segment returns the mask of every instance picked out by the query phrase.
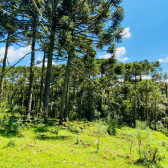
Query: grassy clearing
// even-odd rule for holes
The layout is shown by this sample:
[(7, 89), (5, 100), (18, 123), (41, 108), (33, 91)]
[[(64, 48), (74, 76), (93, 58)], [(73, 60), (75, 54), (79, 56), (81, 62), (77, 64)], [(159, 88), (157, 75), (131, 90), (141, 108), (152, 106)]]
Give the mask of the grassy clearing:
[[(69, 130), (67, 126), (59, 128), (58, 126), (54, 126), (36, 125), (37, 128), (23, 129), (17, 134), (12, 133), (8, 132), (3, 128), (1, 128), (0, 133), (0, 167), (3, 168), (16, 168), (14, 167), (21, 168), (25, 167), (32, 168), (36, 167), (45, 168), (53, 168), (57, 167), (61, 168), (65, 167), (67, 168), (78, 167), (101, 168), (105, 168), (110, 167), (115, 168), (126, 168), (128, 167), (135, 168), (146, 167), (141, 164), (134, 164), (139, 157), (138, 151), (139, 149), (138, 142), (137, 138), (133, 139), (133, 143), (130, 137), (130, 133), (136, 135), (138, 130), (125, 127), (117, 130), (117, 136), (110, 136), (107, 134), (100, 136), (100, 141), (99, 150), (97, 150), (98, 136), (96, 123), (89, 123), (85, 124), (82, 122), (69, 123)], [(158, 148), (160, 153), (164, 153), (166, 158), (168, 155), (168, 138), (163, 134), (159, 132), (154, 131), (150, 131), (150, 139), (144, 139), (142, 144), (142, 148), (144, 148), (146, 143), (145, 141), (150, 141), (154, 143)], [(168, 167), (168, 162), (165, 158), (162, 163), (162, 167)], [(131, 147), (131, 155), (130, 152), (130, 145)]]

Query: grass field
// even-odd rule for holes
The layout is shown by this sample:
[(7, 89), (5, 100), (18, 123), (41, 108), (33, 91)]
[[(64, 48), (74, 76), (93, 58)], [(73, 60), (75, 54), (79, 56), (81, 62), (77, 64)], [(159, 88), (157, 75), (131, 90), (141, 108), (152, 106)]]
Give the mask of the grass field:
[[(19, 133), (12, 132), (8, 132), (5, 128), (0, 128), (0, 167), (3, 168), (36, 168), (34, 167), (41, 168), (64, 168), (80, 167), (97, 168), (125, 168), (129, 167), (133, 168), (148, 167), (168, 167), (168, 159), (163, 159), (161, 162), (159, 158), (167, 158), (168, 156), (168, 138), (163, 134), (159, 132), (153, 131), (144, 131), (138, 132), (138, 130), (125, 127), (118, 129), (116, 136), (110, 136), (106, 133), (98, 133), (98, 127), (96, 123), (90, 123), (76, 122), (71, 124), (71, 129), (68, 125), (60, 127), (56, 126), (46, 126), (42, 124), (35, 125), (35, 127), (29, 129), (25, 127), (19, 131)], [(149, 147), (151, 153), (149, 157), (155, 155), (151, 152), (155, 152), (155, 150), (152, 150), (157, 148), (157, 164), (149, 164), (148, 166), (142, 163), (138, 165), (139, 153), (139, 145), (142, 153), (147, 149), (147, 144), (151, 144), (150, 149)], [(141, 140), (138, 139), (138, 133), (141, 133)], [(98, 137), (100, 141), (98, 150)], [(141, 147), (139, 144), (141, 141)], [(131, 148), (131, 154), (130, 151), (130, 146)]]

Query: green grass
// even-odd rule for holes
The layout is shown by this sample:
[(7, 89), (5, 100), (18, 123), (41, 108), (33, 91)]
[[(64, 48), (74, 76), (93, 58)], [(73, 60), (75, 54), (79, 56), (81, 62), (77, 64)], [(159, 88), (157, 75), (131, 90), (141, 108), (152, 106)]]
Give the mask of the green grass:
[[(139, 157), (138, 150), (138, 142), (136, 137), (132, 146), (132, 153), (130, 157), (130, 146), (131, 142), (128, 137), (128, 132), (134, 133), (136, 134), (137, 130), (125, 127), (117, 130), (117, 136), (110, 136), (107, 134), (100, 137), (100, 146), (97, 152), (97, 128), (95, 123), (88, 123), (85, 128), (82, 122), (74, 123), (74, 130), (69, 131), (67, 127), (63, 127), (59, 129), (58, 134), (53, 131), (56, 128), (54, 126), (50, 126), (39, 125), (38, 128), (34, 128), (21, 130), (18, 135), (11, 132), (7, 132), (1, 127), (0, 134), (0, 167), (3, 168), (36, 168), (56, 168), (54, 167), (63, 168), (81, 167), (96, 168), (131, 168), (136, 168), (145, 167), (143, 165), (134, 164)], [(168, 143), (168, 137), (161, 133), (155, 131), (151, 131), (151, 136), (150, 140), (158, 146), (160, 151), (164, 153), (165, 157), (168, 157)], [(168, 167), (168, 162), (165, 158), (162, 163), (163, 167)], [(75, 131), (75, 127), (81, 128), (79, 133), (79, 128), (77, 134)], [(144, 144), (146, 143), (144, 139)]]

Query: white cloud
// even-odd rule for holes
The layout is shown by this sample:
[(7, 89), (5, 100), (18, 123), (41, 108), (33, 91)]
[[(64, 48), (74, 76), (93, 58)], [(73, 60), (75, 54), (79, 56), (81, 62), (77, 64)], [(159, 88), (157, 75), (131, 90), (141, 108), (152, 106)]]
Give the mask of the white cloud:
[[(8, 60), (10, 63), (15, 61), (18, 60), (18, 59), (23, 57), (23, 56), (31, 51), (31, 46), (23, 47), (22, 47), (18, 49), (16, 49), (12, 46), (10, 46), (8, 50), (8, 52), (7, 56)], [(6, 47), (1, 47), (0, 50), (0, 57), (3, 58), (4, 58), (5, 48)]]
[[(43, 58), (40, 53), (39, 55), (38, 53), (38, 58), (37, 56), (36, 62), (39, 61), (41, 62), (36, 66), (41, 67), (42, 67), (42, 62)], [(45, 60), (45, 67), (47, 67), (47, 60)], [(52, 64), (55, 65), (55, 62), (53, 61), (52, 60)]]
[(164, 58), (166, 59), (158, 59), (159, 62), (168, 62), (168, 57)]
[(118, 48), (117, 48), (115, 53), (116, 57), (119, 61), (124, 62), (130, 59), (131, 58), (125, 57), (122, 56), (126, 54), (126, 51), (125, 47), (120, 47)]
[[(42, 54), (38, 54), (38, 56), (35, 62), (37, 63), (37, 61), (41, 62), (36, 65), (36, 66), (41, 67), (42, 67), (42, 61), (43, 59), (41, 55)], [(45, 66), (47, 66), (47, 61), (45, 61)]]
[(126, 27), (122, 33), (123, 37), (121, 38), (131, 38), (132, 36), (132, 34), (130, 32), (130, 27), (127, 27), (127, 29)]
[(142, 75), (142, 78), (143, 80), (148, 79), (152, 79), (152, 77), (147, 75)]
[(113, 55), (108, 53), (102, 56), (98, 56), (101, 58), (103, 58), (107, 59), (111, 57)]
[(126, 51), (125, 47), (118, 47), (120, 48), (116, 48), (115, 54), (118, 59), (122, 57), (122, 56), (126, 54)]
[[(118, 60), (122, 62), (124, 62), (130, 59), (131, 58), (126, 57), (122, 57), (126, 54), (126, 50), (125, 47), (118, 47), (117, 49), (116, 47), (115, 55)], [(98, 56), (101, 58), (105, 58), (106, 59), (111, 57), (112, 55), (108, 53), (102, 56)]]

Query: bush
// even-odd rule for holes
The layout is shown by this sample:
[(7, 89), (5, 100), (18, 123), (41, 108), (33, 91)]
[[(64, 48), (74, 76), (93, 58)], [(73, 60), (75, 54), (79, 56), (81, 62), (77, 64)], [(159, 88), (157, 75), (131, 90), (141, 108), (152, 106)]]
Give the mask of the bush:
[(16, 131), (19, 131), (22, 127), (22, 121), (20, 119), (18, 120), (17, 121), (12, 123), (12, 127), (11, 128)]
[(160, 131), (162, 131), (164, 128), (164, 126), (161, 121), (158, 121), (156, 124), (156, 129)]
[(18, 132), (22, 127), (23, 123), (20, 119), (16, 119), (12, 117), (10, 118), (9, 118), (4, 121), (4, 125), (6, 129), (10, 131), (11, 130), (16, 131), (14, 132)]
[(51, 133), (56, 134), (58, 137), (58, 135), (60, 128), (61, 127), (56, 126), (58, 127), (54, 127), (51, 129)]
[(74, 132), (79, 133), (81, 131), (77, 124), (75, 124), (71, 122), (70, 123), (68, 127), (68, 128), (70, 132)]
[(108, 126), (107, 131), (109, 135), (116, 135), (117, 121), (113, 119), (110, 119), (108, 122)]
[(161, 162), (162, 161), (166, 158), (165, 157), (162, 153), (160, 153), (158, 148), (155, 146), (150, 145), (146, 145), (145, 149), (143, 151), (141, 156), (136, 162), (136, 163), (145, 165), (149, 167), (153, 167), (154, 166), (160, 168), (162, 167)]

